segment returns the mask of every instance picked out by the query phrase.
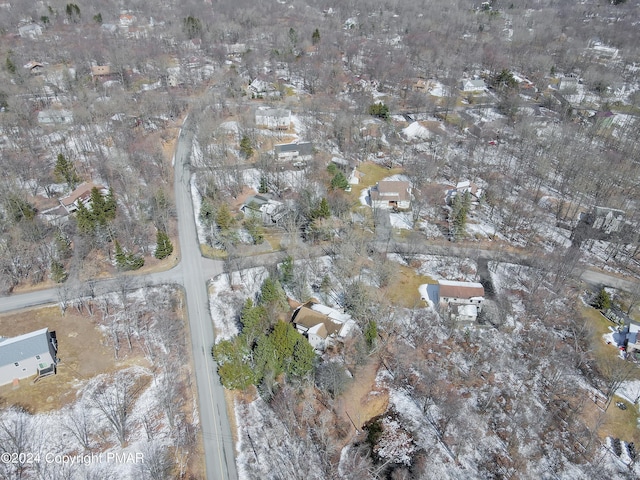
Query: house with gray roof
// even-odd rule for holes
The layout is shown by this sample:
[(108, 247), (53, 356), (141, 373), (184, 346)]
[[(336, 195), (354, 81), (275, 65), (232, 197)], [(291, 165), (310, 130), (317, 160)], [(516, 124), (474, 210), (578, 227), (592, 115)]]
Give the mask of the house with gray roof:
[(36, 375), (40, 377), (56, 373), (57, 355), (57, 343), (54, 332), (50, 332), (47, 328), (39, 330), (15, 337), (7, 338), (0, 338), (0, 386), (22, 379)]
[(313, 152), (313, 146), (311, 142), (294, 142), (296, 143), (274, 145), (274, 152), (278, 161), (303, 160), (311, 159)]

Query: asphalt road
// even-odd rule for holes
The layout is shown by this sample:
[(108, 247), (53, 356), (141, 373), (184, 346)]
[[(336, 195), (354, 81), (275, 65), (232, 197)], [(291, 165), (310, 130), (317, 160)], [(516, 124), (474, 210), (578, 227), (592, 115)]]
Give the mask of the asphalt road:
[[(227, 413), (224, 391), (217, 374), (217, 368), (210, 352), (214, 342), (214, 334), (203, 267), (204, 260), (201, 256), (197, 234), (190, 188), (190, 173), (189, 168), (193, 131), (189, 129), (188, 116), (179, 135), (175, 155), (175, 197), (179, 232), (181, 260), (180, 264), (183, 270), (183, 284), (186, 296), (192, 348), (199, 404), (200, 423), (203, 436), (207, 478), (211, 480), (237, 479), (233, 439)], [(222, 273), (222, 262), (207, 261), (207, 266), (215, 271), (208, 271), (209, 278), (215, 274)]]

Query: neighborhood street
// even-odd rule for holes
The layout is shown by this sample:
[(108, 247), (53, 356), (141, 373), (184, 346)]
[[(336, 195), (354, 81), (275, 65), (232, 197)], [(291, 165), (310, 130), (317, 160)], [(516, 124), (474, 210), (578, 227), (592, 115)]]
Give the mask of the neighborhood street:
[[(175, 197), (178, 223), (183, 284), (186, 296), (193, 357), (198, 393), (200, 420), (203, 437), (207, 479), (237, 479), (233, 438), (229, 423), (223, 387), (220, 383), (216, 365), (210, 352), (214, 342), (213, 325), (209, 309), (207, 286), (205, 280), (222, 272), (222, 262), (207, 261), (201, 256), (194, 215), (190, 187), (190, 162), (191, 146), (194, 133), (189, 127), (187, 116), (180, 133), (175, 152)], [(207, 271), (207, 277), (204, 277), (203, 262), (214, 271)]]

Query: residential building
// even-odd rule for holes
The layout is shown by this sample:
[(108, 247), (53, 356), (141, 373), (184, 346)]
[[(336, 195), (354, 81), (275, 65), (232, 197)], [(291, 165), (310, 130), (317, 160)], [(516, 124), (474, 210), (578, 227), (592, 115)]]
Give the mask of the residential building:
[(287, 130), (290, 128), (291, 120), (291, 111), (286, 109), (276, 108), (270, 108), (266, 109), (258, 109), (255, 113), (255, 119), (256, 125), (260, 128), (267, 128), (273, 130)]
[(93, 188), (97, 188), (102, 196), (106, 196), (109, 191), (106, 187), (89, 182), (85, 182), (80, 185), (68, 195), (60, 199), (60, 202), (62, 206), (69, 214), (77, 211), (79, 202), (83, 203), (85, 206), (89, 203)]
[(486, 89), (486, 85), (483, 79), (462, 79), (460, 82), (460, 91), (467, 93), (477, 93), (482, 92)]
[(263, 223), (268, 225), (273, 224), (277, 224), (287, 213), (287, 208), (282, 202), (274, 200), (267, 195), (255, 195), (247, 199), (240, 209), (245, 215), (253, 215), (258, 216), (262, 219)]
[(477, 203), (484, 191), (473, 182), (468, 180), (464, 180), (457, 183), (455, 188), (451, 189), (446, 192), (446, 203), (450, 205), (453, 201), (454, 198), (458, 195), (464, 195), (467, 191), (471, 196), (472, 203), (478, 204)]
[(35, 375), (44, 376), (55, 373), (57, 361), (56, 355), (57, 349), (56, 337), (54, 332), (49, 332), (48, 328), (39, 330), (15, 337), (9, 338), (0, 338), (0, 385), (8, 384), (18, 380), (30, 377)]
[(292, 315), (292, 322), (299, 333), (305, 336), (315, 351), (322, 352), (326, 346), (334, 341), (339, 341), (345, 338), (356, 325), (355, 321), (348, 314), (340, 312), (330, 307), (310, 301), (295, 309)]
[(307, 160), (312, 158), (313, 150), (313, 146), (311, 142), (296, 142), (288, 144), (279, 144), (274, 146), (274, 152), (278, 161)]
[(406, 210), (411, 208), (411, 187), (410, 182), (398, 180), (384, 180), (379, 182), (373, 187), (370, 188), (369, 192), (372, 208), (380, 208)]
[(443, 280), (439, 280), (437, 296), (441, 310), (447, 313), (453, 319), (457, 321), (468, 322), (476, 321), (478, 315), (481, 311), (484, 300), (484, 288), (482, 284), (475, 282), (467, 282)]
[(37, 119), (40, 124), (48, 125), (63, 124), (69, 124), (73, 123), (73, 114), (71, 111), (62, 109), (46, 109), (38, 112)]

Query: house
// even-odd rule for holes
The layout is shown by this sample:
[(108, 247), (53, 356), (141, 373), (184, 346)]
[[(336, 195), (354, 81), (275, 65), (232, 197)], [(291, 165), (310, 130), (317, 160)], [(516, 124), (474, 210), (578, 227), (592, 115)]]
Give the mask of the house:
[(574, 76), (566, 76), (559, 79), (558, 88), (561, 91), (574, 92), (577, 90), (579, 83), (579, 79)]
[(460, 82), (460, 91), (467, 93), (475, 93), (482, 92), (486, 89), (486, 85), (483, 79), (462, 79)]
[(274, 152), (278, 161), (303, 160), (307, 160), (312, 158), (313, 150), (312, 142), (295, 142), (288, 144), (279, 144), (274, 146)]
[(472, 322), (477, 320), (477, 316), (481, 311), (484, 300), (484, 288), (482, 284), (475, 282), (466, 282), (443, 280), (438, 280), (437, 302), (442, 310), (446, 311), (451, 318), (457, 321), (468, 322)]
[(42, 73), (44, 69), (44, 65), (42, 63), (35, 61), (29, 61), (28, 63), (23, 66), (23, 68), (27, 69), (32, 74), (38, 74)]
[(408, 181), (392, 180), (384, 180), (379, 182), (373, 187), (370, 188), (369, 193), (372, 208), (400, 209), (405, 210), (410, 208), (411, 202), (411, 186)]
[(286, 109), (276, 108), (270, 108), (266, 109), (256, 109), (255, 116), (256, 125), (260, 128), (267, 128), (273, 130), (287, 130), (290, 128), (291, 120), (291, 111)]
[(467, 191), (471, 196), (472, 204), (476, 204), (482, 195), (484, 191), (474, 183), (468, 180), (464, 180), (457, 183), (455, 188), (446, 191), (446, 202), (449, 206), (452, 203), (454, 198), (458, 195), (464, 195)]
[(287, 214), (287, 208), (282, 202), (274, 200), (267, 195), (256, 195), (248, 198), (240, 208), (241, 211), (246, 215), (260, 216), (264, 224), (276, 224)]
[(292, 315), (292, 322), (297, 331), (306, 337), (314, 350), (321, 352), (327, 345), (334, 341), (344, 339), (355, 326), (355, 322), (350, 315), (338, 311), (330, 307), (310, 301), (295, 309)]
[(257, 78), (250, 83), (249, 87), (249, 91), (252, 97), (253, 98), (272, 97), (276, 97), (280, 96), (280, 93), (274, 85), (268, 81)]
[(640, 351), (640, 324), (634, 322), (627, 319), (625, 326), (618, 327), (617, 331), (613, 333), (612, 337), (614, 342), (618, 348), (625, 351), (629, 354), (635, 351)]
[(47, 109), (39, 112), (37, 116), (37, 119), (40, 124), (48, 125), (61, 124), (69, 124), (73, 123), (73, 114), (71, 111), (62, 109)]
[(31, 23), (22, 26), (18, 28), (18, 33), (21, 38), (29, 38), (33, 40), (42, 35), (42, 27), (35, 23)]
[(80, 185), (68, 195), (60, 199), (61, 206), (65, 209), (68, 214), (77, 211), (79, 202), (83, 203), (85, 206), (89, 203), (93, 188), (97, 188), (102, 196), (106, 196), (109, 191), (106, 187), (94, 184), (93, 182), (85, 182)]
[(55, 374), (57, 361), (56, 355), (57, 347), (55, 332), (49, 332), (48, 327), (30, 333), (10, 338), (0, 338), (0, 385), (8, 384), (18, 380), (38, 375), (38, 377)]
[(94, 77), (107, 76), (111, 75), (111, 67), (108, 65), (92, 65), (91, 68), (91, 76)]

